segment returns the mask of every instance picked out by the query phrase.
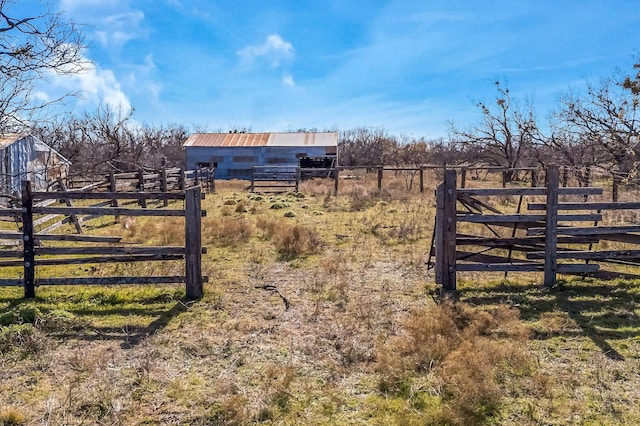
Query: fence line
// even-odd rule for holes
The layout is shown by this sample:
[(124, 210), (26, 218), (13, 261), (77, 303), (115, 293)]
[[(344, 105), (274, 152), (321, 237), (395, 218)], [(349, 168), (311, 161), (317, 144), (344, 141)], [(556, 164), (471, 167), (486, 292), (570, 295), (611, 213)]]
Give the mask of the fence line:
[(111, 172), (96, 182), (90, 180), (75, 178), (69, 178), (70, 191), (78, 190), (85, 191), (134, 192), (162, 192), (181, 191), (188, 187), (199, 185), (207, 192), (215, 192), (215, 168), (202, 168), (194, 170), (185, 170), (177, 168), (167, 168), (151, 171), (141, 171), (119, 173)]
[[(21, 208), (3, 209), (0, 214), (4, 216), (21, 214), (22, 232), (0, 232), (0, 238), (22, 240), (23, 250), (0, 250), (0, 258), (18, 258), (18, 260), (0, 260), (0, 267), (23, 266), (23, 279), (0, 279), (0, 286), (19, 285), (24, 286), (26, 299), (34, 297), (37, 285), (84, 285), (93, 283), (105, 285), (129, 284), (185, 283), (186, 297), (194, 299), (201, 298), (203, 294), (203, 283), (207, 278), (202, 276), (201, 255), (207, 251), (201, 245), (201, 218), (205, 213), (201, 208), (202, 189), (198, 186), (187, 188), (183, 191), (170, 193), (32, 192), (30, 181), (22, 181)], [(74, 215), (90, 215), (94, 217), (123, 215), (138, 216), (176, 216), (185, 218), (185, 246), (159, 246), (123, 245), (120, 237), (38, 233), (34, 231), (35, 216), (63, 214), (70, 217)], [(166, 260), (185, 260), (185, 276), (163, 276), (145, 277), (141, 276), (85, 278), (69, 277), (36, 278), (36, 266), (159, 261)], [(107, 199), (110, 205), (112, 200), (184, 200), (184, 209), (148, 209), (113, 207), (91, 207), (73, 206), (59, 207), (41, 206), (36, 202), (50, 199), (63, 200), (93, 200), (99, 198)], [(75, 243), (97, 243), (108, 244), (103, 246), (41, 247), (38, 241), (67, 241)]]
[[(377, 174), (377, 188), (381, 191), (384, 185), (384, 178), (387, 173), (402, 174), (407, 180), (408, 189), (412, 189), (415, 181), (419, 191), (424, 192), (424, 172), (432, 170), (455, 170), (459, 173), (460, 187), (465, 189), (469, 173), (475, 173), (477, 180), (479, 172), (509, 172), (522, 173), (531, 183), (531, 187), (536, 187), (540, 181), (544, 181), (544, 169), (540, 167), (524, 167), (506, 168), (497, 166), (445, 165), (424, 164), (413, 166), (388, 166), (380, 165), (336, 166), (328, 168), (306, 168), (295, 166), (254, 166), (250, 191), (275, 192), (297, 191), (301, 181), (312, 178), (328, 178), (334, 180), (334, 192), (337, 196), (340, 185), (340, 173), (352, 170), (366, 170)], [(208, 193), (215, 192), (215, 168), (202, 168), (194, 170), (185, 170), (178, 168), (166, 168), (153, 171), (142, 171), (118, 173), (112, 172), (97, 182), (75, 178), (69, 178), (69, 190), (124, 192), (163, 192), (181, 190), (188, 186), (199, 185)], [(611, 176), (611, 199), (615, 202), (619, 200), (620, 186), (628, 175), (617, 171), (612, 171), (596, 166), (579, 167), (564, 165), (561, 169), (559, 185), (567, 188), (570, 175), (575, 175), (581, 187), (587, 187), (595, 178)], [(503, 176), (502, 188), (506, 187), (506, 176)], [(112, 201), (112, 206), (117, 207), (116, 201)]]
[(250, 189), (251, 192), (280, 192), (293, 191), (297, 193), (301, 179), (301, 168), (296, 166), (254, 166), (252, 170), (252, 175)]
[[(444, 291), (456, 290), (456, 272), (461, 271), (544, 272), (544, 286), (552, 287), (557, 285), (557, 273), (577, 274), (594, 273), (600, 270), (600, 265), (589, 262), (632, 264), (640, 267), (640, 250), (631, 249), (609, 250), (594, 250), (593, 245), (601, 241), (614, 241), (630, 244), (640, 244), (640, 225), (602, 226), (603, 210), (619, 210), (640, 209), (640, 203), (592, 202), (561, 202), (559, 198), (570, 195), (579, 196), (600, 195), (604, 192), (598, 187), (560, 187), (560, 174), (557, 166), (549, 166), (546, 172), (546, 186), (539, 188), (457, 188), (457, 171), (448, 170), (436, 191), (436, 220), (429, 264), (435, 255), (434, 263), (436, 282), (442, 284)], [(505, 214), (480, 199), (487, 196), (519, 196), (518, 209), (515, 214)], [(458, 233), (459, 223), (469, 223), (468, 227), (481, 226), (491, 232), (492, 236), (482, 235), (476, 231), (469, 233)], [(545, 202), (526, 203), (526, 209), (533, 212), (521, 212), (525, 196), (545, 197)], [(582, 263), (559, 263), (571, 259)], [(475, 252), (464, 247), (477, 247)], [(466, 211), (458, 210), (460, 204)], [(576, 225), (584, 221), (588, 225)], [(589, 249), (580, 248), (587, 244)], [(518, 231), (525, 234), (517, 236)]]

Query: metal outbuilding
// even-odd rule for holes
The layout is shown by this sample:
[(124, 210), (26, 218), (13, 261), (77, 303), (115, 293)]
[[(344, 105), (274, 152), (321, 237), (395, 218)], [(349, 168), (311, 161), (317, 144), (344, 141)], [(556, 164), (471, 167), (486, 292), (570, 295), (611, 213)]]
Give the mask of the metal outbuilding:
[(71, 162), (55, 150), (31, 134), (7, 134), (0, 136), (0, 192), (7, 194), (21, 193), (21, 180), (31, 180), (33, 191), (46, 191), (51, 183), (59, 178), (66, 179), (68, 174)]
[(186, 152), (186, 165), (189, 170), (202, 167), (215, 167), (216, 179), (251, 179), (254, 166), (297, 166), (308, 163), (325, 164), (327, 168), (337, 163), (338, 132), (301, 132), (297, 133), (199, 133), (191, 135), (184, 144)]

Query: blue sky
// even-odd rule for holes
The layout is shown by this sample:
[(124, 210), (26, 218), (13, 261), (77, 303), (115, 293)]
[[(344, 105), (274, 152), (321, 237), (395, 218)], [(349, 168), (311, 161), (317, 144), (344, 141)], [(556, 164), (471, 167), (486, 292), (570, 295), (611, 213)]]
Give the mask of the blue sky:
[[(83, 25), (89, 45), (85, 55), (96, 64), (83, 74), (72, 78), (54, 78), (41, 88), (43, 96), (52, 96), (56, 91), (81, 88), (84, 94), (76, 109), (93, 108), (99, 103), (135, 109), (135, 119), (143, 123), (197, 125), (210, 131), (227, 130), (233, 126), (248, 126), (254, 131), (286, 131), (300, 128), (343, 129), (359, 126), (385, 127), (390, 133), (430, 137), (447, 136), (448, 119), (463, 127), (480, 119), (473, 101), (490, 100), (494, 94), (493, 80), (504, 78), (515, 97), (532, 99), (537, 113), (542, 118), (556, 103), (559, 93), (612, 74), (618, 68), (628, 70), (640, 52), (640, 3), (636, 0), (441, 1), (425, 0), (282, 0), (266, 1), (218, 0), (59, 0), (50, 6)], [(42, 1), (26, 0), (17, 7), (45, 7)]]

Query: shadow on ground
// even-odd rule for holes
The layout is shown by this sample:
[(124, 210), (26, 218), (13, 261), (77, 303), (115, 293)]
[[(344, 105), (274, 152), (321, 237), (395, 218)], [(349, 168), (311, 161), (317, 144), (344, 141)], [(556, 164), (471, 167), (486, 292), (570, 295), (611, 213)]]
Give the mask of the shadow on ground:
[(586, 278), (578, 281), (561, 282), (556, 288), (548, 289), (541, 285), (521, 285), (506, 283), (491, 286), (470, 288), (459, 291), (459, 299), (472, 305), (510, 304), (520, 310), (521, 317), (524, 321), (532, 323), (540, 320), (547, 314), (564, 312), (578, 327), (559, 327), (546, 330), (534, 330), (533, 338), (546, 339), (558, 336), (587, 336), (611, 359), (624, 360), (622, 355), (609, 342), (633, 338), (640, 336), (640, 317), (636, 313), (639, 308), (640, 285), (638, 281), (618, 279), (611, 281), (605, 281)]
[[(60, 309), (54, 297), (38, 297), (34, 299), (26, 299), (18, 298), (13, 295), (1, 295), (0, 300), (0, 326), (4, 325), (26, 323), (33, 323), (48, 336), (55, 339), (65, 340), (69, 339), (89, 341), (104, 340), (122, 341), (121, 347), (125, 349), (134, 347), (143, 341), (146, 337), (154, 334), (166, 327), (177, 315), (187, 311), (194, 301), (185, 299), (176, 299), (168, 295), (162, 301), (156, 296), (138, 299), (133, 306), (128, 302), (119, 303), (113, 302), (95, 307), (75, 307), (71, 302), (67, 302), (66, 310)], [(153, 318), (147, 326), (136, 324), (132, 321), (119, 326), (98, 325), (103, 321), (109, 323), (109, 317), (130, 318)]]

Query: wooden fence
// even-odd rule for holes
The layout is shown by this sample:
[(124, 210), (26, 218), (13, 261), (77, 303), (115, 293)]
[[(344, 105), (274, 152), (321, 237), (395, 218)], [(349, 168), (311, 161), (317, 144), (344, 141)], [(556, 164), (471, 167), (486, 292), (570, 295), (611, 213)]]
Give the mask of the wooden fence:
[(304, 168), (293, 166), (255, 166), (253, 169), (252, 179), (250, 188), (251, 192), (277, 192), (298, 191), (299, 185), (302, 180), (313, 178), (326, 178), (333, 179), (334, 183), (334, 192), (337, 196), (339, 189), (340, 173), (345, 171), (363, 169), (371, 170), (377, 172), (377, 186), (378, 190), (382, 190), (383, 186), (383, 177), (385, 172), (402, 173), (407, 173), (411, 174), (410, 178), (412, 183), (416, 176), (419, 176), (419, 188), (420, 192), (424, 192), (424, 171), (432, 169), (438, 169), (443, 170), (442, 166), (407, 167), (408, 168), (394, 167), (372, 166), (371, 167), (361, 166), (354, 167), (348, 166), (341, 166), (329, 168)]
[[(436, 170), (442, 172), (447, 169), (459, 171), (461, 189), (466, 186), (467, 177), (471, 174), (471, 179), (478, 179), (479, 173), (503, 173), (502, 187), (506, 186), (506, 174), (516, 173), (530, 181), (533, 186), (537, 186), (542, 174), (542, 169), (533, 167), (508, 168), (489, 166), (452, 165), (449, 166), (426, 164), (406, 167), (377, 165), (361, 166), (336, 166), (329, 168), (307, 168), (292, 166), (255, 166), (250, 188), (252, 192), (278, 192), (295, 191), (303, 180), (313, 178), (326, 178), (334, 180), (335, 194), (339, 191), (340, 173), (352, 170), (364, 169), (377, 175), (377, 190), (383, 190), (385, 176), (402, 174), (410, 191), (416, 186), (420, 192), (424, 192), (425, 172)], [(163, 191), (182, 190), (188, 186), (200, 185), (206, 193), (215, 192), (215, 168), (202, 168), (194, 170), (185, 170), (178, 168), (166, 168), (154, 171), (143, 171), (120, 173), (112, 173), (97, 181), (70, 177), (68, 185), (71, 191), (76, 189), (118, 192)], [(627, 175), (594, 167), (576, 167), (562, 166), (560, 182), (563, 187), (567, 187), (570, 175), (575, 177), (582, 186), (597, 178), (604, 179), (611, 177), (611, 193), (612, 201), (618, 201), (620, 188)]]
[(301, 168), (294, 166), (253, 166), (250, 192), (277, 192), (298, 191), (300, 180), (301, 182)]
[[(351, 176), (344, 174), (346, 172), (365, 169), (369, 172), (375, 173), (377, 180), (377, 190), (382, 191), (384, 187), (384, 178), (390, 174), (398, 175), (399, 174), (403, 176), (407, 185), (407, 189), (411, 190), (416, 186), (419, 192), (423, 193), (425, 189), (425, 172), (430, 171), (439, 171), (443, 172), (448, 168), (441, 165), (421, 165), (423, 166), (403, 167), (377, 166), (340, 166), (329, 168), (297, 168), (296, 174), (297, 178), (296, 185), (293, 185), (293, 171), (290, 172), (291, 184), (284, 186), (289, 190), (295, 186), (296, 190), (301, 179), (312, 177), (319, 177), (333, 179), (334, 183), (334, 193), (338, 195), (340, 184), (340, 178), (346, 178)], [(530, 175), (531, 182), (535, 185), (539, 176), (538, 169), (534, 168), (517, 168), (509, 169), (493, 167), (482, 167), (452, 166), (460, 170), (461, 178), (461, 186), (464, 188), (468, 173), (479, 170), (488, 171), (510, 171), (524, 173)]]
[[(36, 287), (42, 285), (79, 285), (98, 284), (102, 285), (135, 284), (186, 283), (186, 297), (196, 299), (203, 296), (203, 283), (207, 278), (202, 276), (201, 256), (204, 251), (201, 244), (201, 218), (205, 213), (201, 208), (202, 189), (198, 186), (175, 192), (138, 193), (103, 192), (32, 192), (30, 181), (23, 181), (19, 208), (0, 209), (1, 216), (20, 216), (21, 232), (0, 231), (0, 239), (21, 241), (24, 250), (0, 249), (0, 267), (23, 267), (23, 278), (0, 279), (0, 286), (24, 286), (26, 299), (35, 297)], [(163, 216), (184, 217), (185, 246), (151, 246), (121, 243), (121, 237), (68, 234), (55, 234), (47, 232), (35, 232), (35, 225), (40, 218), (61, 215), (69, 217), (89, 216), (93, 217), (114, 216)], [(185, 265), (185, 274), (178, 276), (123, 276), (101, 277), (62, 277), (36, 278), (36, 266), (67, 265), (130, 262), (171, 261), (182, 260)], [(141, 204), (154, 200), (168, 201), (179, 200), (184, 202), (184, 207), (179, 209), (156, 208), (148, 209), (112, 206), (113, 200), (118, 201), (132, 200)], [(72, 206), (70, 200), (104, 200), (101, 206)], [(67, 206), (59, 207), (41, 203), (51, 199), (64, 201)], [(74, 243), (74, 246), (58, 246), (61, 241)], [(46, 247), (45, 242), (53, 242), (54, 246)], [(94, 244), (90, 246), (82, 245), (87, 243)]]
[[(456, 272), (463, 271), (544, 272), (544, 286), (555, 287), (557, 273), (574, 274), (594, 273), (600, 270), (600, 263), (621, 263), (640, 266), (640, 251), (634, 248), (640, 241), (640, 225), (625, 225), (605, 226), (601, 225), (605, 211), (640, 209), (640, 202), (588, 202), (587, 198), (603, 194), (602, 187), (559, 187), (559, 169), (551, 165), (546, 172), (546, 187), (484, 188), (457, 188), (457, 172), (452, 170), (445, 171), (444, 181), (436, 189), (436, 220), (429, 264), (435, 255), (434, 265), (436, 282), (443, 285), (444, 290), (456, 290)], [(517, 211), (513, 213), (503, 213), (484, 197), (519, 197)], [(627, 244), (623, 249), (615, 250), (596, 249), (595, 245), (602, 241)], [(534, 197), (542, 200), (526, 203), (527, 212), (523, 213), (524, 197)], [(581, 201), (566, 201), (563, 199), (577, 196)], [(459, 232), (463, 226), (473, 231)]]
[(96, 191), (123, 192), (162, 192), (181, 191), (190, 186), (200, 185), (207, 192), (215, 192), (215, 170), (211, 168), (204, 168), (193, 170), (185, 170), (178, 168), (164, 168), (159, 170), (118, 173), (112, 172), (97, 181), (90, 181), (85, 179), (73, 178), (69, 180), (69, 189), (76, 189)]

